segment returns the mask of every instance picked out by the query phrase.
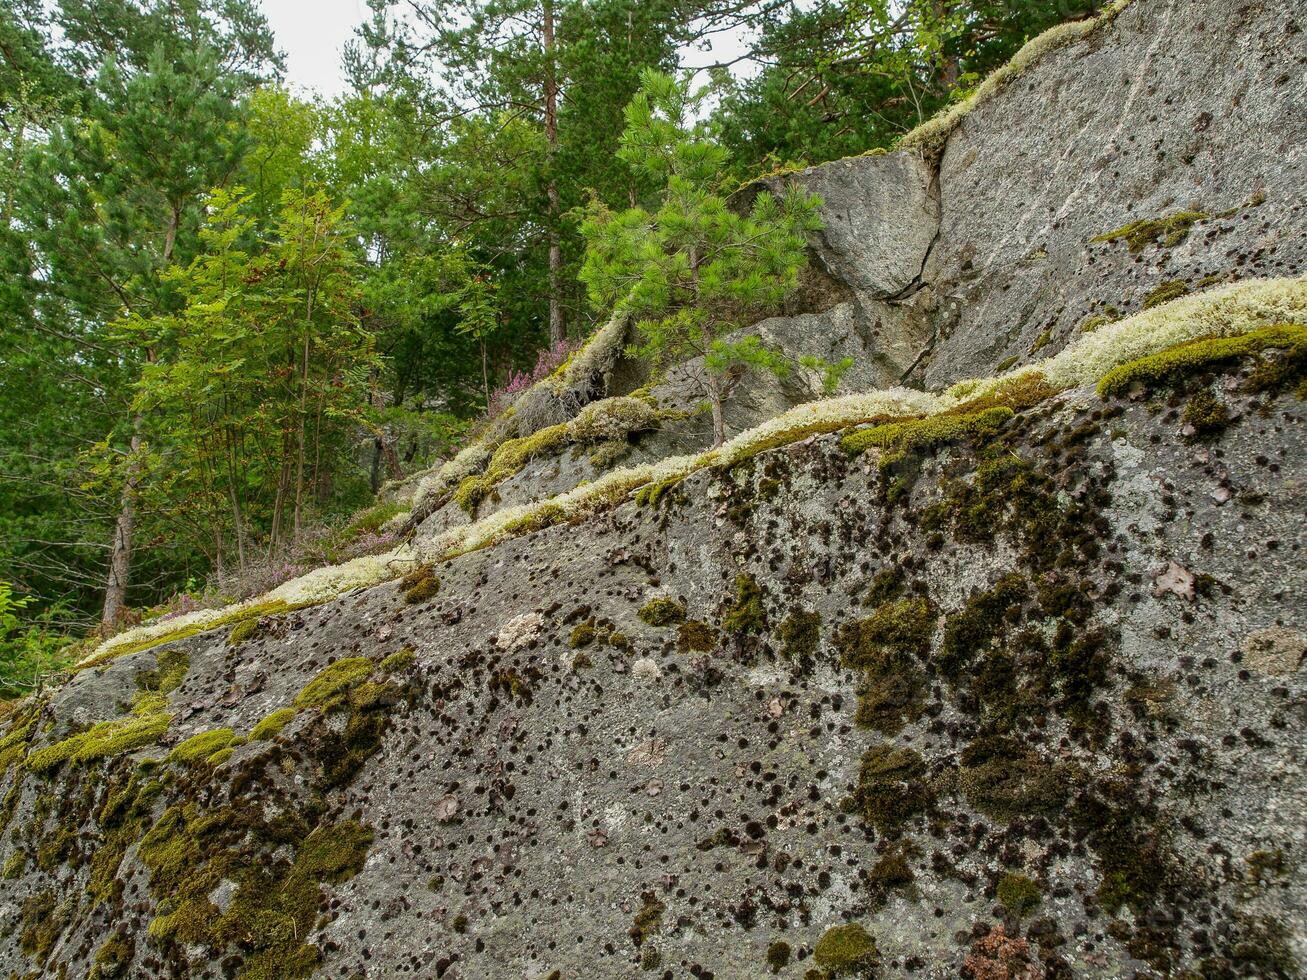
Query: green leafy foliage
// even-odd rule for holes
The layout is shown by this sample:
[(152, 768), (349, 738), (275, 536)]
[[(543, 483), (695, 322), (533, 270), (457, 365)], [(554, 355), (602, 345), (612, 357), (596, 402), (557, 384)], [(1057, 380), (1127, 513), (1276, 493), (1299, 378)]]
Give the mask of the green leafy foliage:
[(692, 94), (688, 83), (649, 69), (642, 74), (642, 89), (627, 107), (620, 158), (662, 185), (659, 205), (653, 212), (637, 206), (616, 213), (599, 201), (592, 201), (581, 229), (588, 248), (580, 275), (597, 307), (621, 302), (635, 314), (642, 339), (630, 350), (662, 370), (692, 358), (701, 358), (702, 369), (691, 380), (712, 406), (715, 445), (726, 438), (722, 406), (748, 369), (783, 375), (790, 370), (789, 360), (754, 336), (727, 336), (777, 305), (796, 284), (806, 261), (806, 236), (820, 228), (819, 199), (793, 186), (780, 201), (769, 194), (758, 195), (749, 214), (740, 215), (728, 207), (723, 181), (728, 152), (694, 125), (704, 93)]

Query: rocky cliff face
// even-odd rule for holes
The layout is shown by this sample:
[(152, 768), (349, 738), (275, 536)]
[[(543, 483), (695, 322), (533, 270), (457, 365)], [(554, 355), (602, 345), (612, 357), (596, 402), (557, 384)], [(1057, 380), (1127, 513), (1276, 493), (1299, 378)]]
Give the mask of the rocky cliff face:
[[(824, 195), (827, 225), (803, 308), (755, 327), (794, 350), (858, 356), (846, 385), (861, 391), (909, 380), (927, 388), (1040, 362), (1002, 383), (843, 400), (746, 441), (749, 450), (622, 479), (603, 508), (549, 504), (454, 549), (446, 529), (472, 520), (451, 496), (461, 480), (429, 478), (411, 552), (387, 558), (404, 578), (302, 601), (281, 597), (166, 632), (128, 636), (54, 694), (16, 710), (0, 740), (0, 969), (15, 977), (670, 978), (1297, 976), (1307, 954), (1307, 785), (1304, 489), (1307, 473), (1307, 289), (1301, 279), (1251, 288), (1239, 304), (1177, 295), (1304, 269), (1304, 41), (1288, 5), (1141, 0), (1053, 45), (945, 130), (899, 154), (857, 158), (763, 183), (796, 178)], [(560, 434), (474, 502), (479, 519), (558, 494), (615, 465), (574, 456)], [(612, 345), (520, 412), (509, 439), (564, 426), (586, 400), (639, 385)], [(668, 420), (628, 448), (627, 467), (701, 445), (695, 419)], [(756, 387), (735, 416), (740, 427), (782, 411), (811, 391)], [(450, 472), (484, 476), (490, 447)], [(1149, 318), (1114, 326), (1149, 302)]]

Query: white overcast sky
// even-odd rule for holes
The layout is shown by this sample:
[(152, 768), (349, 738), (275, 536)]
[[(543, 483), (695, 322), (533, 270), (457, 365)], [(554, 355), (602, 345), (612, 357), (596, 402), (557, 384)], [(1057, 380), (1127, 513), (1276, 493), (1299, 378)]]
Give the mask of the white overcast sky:
[(262, 0), (262, 4), (278, 46), (286, 55), (287, 68), (286, 77), (291, 86), (304, 90), (313, 90), (328, 97), (340, 94), (346, 86), (341, 72), (341, 53), (344, 46), (351, 38), (355, 28), (369, 15), (365, 0)]
[[(286, 55), (286, 80), (294, 88), (305, 92), (314, 91), (328, 98), (342, 93), (347, 88), (341, 69), (341, 56), (344, 45), (352, 38), (354, 30), (370, 14), (364, 0), (260, 0), (279, 47)], [(683, 63), (697, 65), (708, 63), (716, 58), (729, 59), (742, 51), (744, 42), (741, 36), (720, 35), (713, 38), (712, 51), (691, 53)]]

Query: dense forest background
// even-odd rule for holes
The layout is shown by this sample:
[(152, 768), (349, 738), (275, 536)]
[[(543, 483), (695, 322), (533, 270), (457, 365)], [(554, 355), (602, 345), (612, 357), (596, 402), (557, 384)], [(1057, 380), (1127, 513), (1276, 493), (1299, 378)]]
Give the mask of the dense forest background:
[[(761, 172), (884, 148), (968, 90), (1042, 29), (1096, 12), (1093, 0), (368, 0), (373, 12), (343, 56), (350, 91), (333, 101), (300, 99), (282, 86), (283, 60), (256, 0), (0, 0), (0, 689), (17, 694), (62, 660), (69, 638), (109, 633), (150, 616), (258, 593), (312, 565), (386, 546), (384, 486), (429, 466), (514, 393), (561, 363), (602, 317), (578, 277), (587, 256), (581, 225), (596, 206), (644, 207), (658, 191), (651, 173), (618, 151), (629, 105), (647, 68), (692, 78), (708, 90), (694, 121), (696, 138), (713, 145), (722, 193)], [(713, 64), (719, 37), (739, 39), (741, 55)]]

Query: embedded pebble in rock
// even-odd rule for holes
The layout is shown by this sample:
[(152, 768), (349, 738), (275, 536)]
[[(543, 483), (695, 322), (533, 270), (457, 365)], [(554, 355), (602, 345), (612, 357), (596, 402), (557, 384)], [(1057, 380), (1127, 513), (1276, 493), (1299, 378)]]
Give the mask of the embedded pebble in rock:
[(1244, 667), (1272, 675), (1291, 674), (1299, 670), (1307, 659), (1307, 633), (1276, 626), (1256, 630), (1246, 636), (1241, 646)]

